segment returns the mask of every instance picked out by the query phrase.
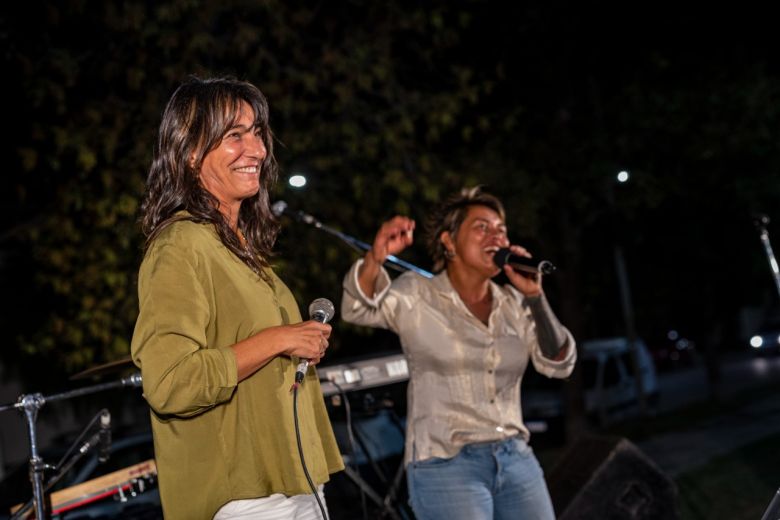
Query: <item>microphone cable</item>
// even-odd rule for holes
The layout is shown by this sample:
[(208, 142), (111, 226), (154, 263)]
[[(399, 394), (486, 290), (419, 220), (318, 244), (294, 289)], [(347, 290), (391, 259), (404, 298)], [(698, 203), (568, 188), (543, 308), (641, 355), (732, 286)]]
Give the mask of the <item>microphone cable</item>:
[[(293, 411), (296, 440), (302, 468), (310, 488), (317, 502), (324, 520), (329, 520), (326, 510), (313, 483), (306, 464), (302, 445), (298, 415), (298, 409), (297, 405), (298, 397), (298, 389), (302, 384), (309, 364), (307, 360), (302, 360), (297, 369), (294, 377), (294, 381), (291, 390), (293, 393)], [(325, 324), (335, 315), (335, 309), (333, 303), (329, 300), (325, 298), (317, 298), (309, 305), (309, 315), (312, 320)]]
[[(352, 469), (357, 475), (358, 467), (355, 448), (356, 444), (352, 422), (351, 406), (346, 393), (342, 386), (330, 379), (324, 379), (321, 381), (327, 381), (336, 387), (344, 405), (346, 425), (348, 437), (348, 446)], [(364, 520), (368, 520), (366, 497), (365, 493), (362, 487), (358, 486), (360, 490), (362, 512)]]
[(298, 396), (298, 385), (294, 385), (292, 388), (293, 396), (293, 408), (294, 422), (297, 445), (302, 467), (304, 473), (310, 488), (316, 500), (324, 520), (329, 520), (329, 517), (322, 502), (310, 476), (305, 460), (302, 445), (299, 425), (297, 404)]

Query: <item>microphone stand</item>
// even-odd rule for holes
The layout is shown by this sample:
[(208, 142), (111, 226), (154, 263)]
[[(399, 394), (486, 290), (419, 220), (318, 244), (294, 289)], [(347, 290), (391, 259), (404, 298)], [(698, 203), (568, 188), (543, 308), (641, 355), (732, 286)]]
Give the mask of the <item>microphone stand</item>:
[[(290, 210), (284, 201), (278, 201), (273, 204), (272, 209), (275, 215), (286, 214), (297, 221), (307, 224), (339, 238), (353, 248), (359, 251), (366, 251), (370, 250), (372, 246), (353, 237), (337, 230), (324, 224), (314, 217), (301, 211)], [(409, 270), (427, 278), (432, 278), (433, 274), (399, 258), (393, 255), (389, 255), (384, 262), (390, 268), (401, 272)]]
[(33, 490), (33, 499), (36, 515), (36, 520), (45, 520), (45, 493), (43, 481), (43, 472), (52, 467), (45, 464), (39, 452), (36, 428), (36, 423), (39, 410), (48, 402), (54, 402), (119, 387), (133, 386), (137, 387), (141, 385), (141, 376), (138, 372), (130, 376), (115, 382), (104, 383), (49, 396), (44, 396), (40, 393), (27, 394), (20, 396), (15, 403), (0, 406), (0, 412), (12, 409), (16, 409), (24, 413), (26, 419), (30, 446), (29, 474)]
[(767, 227), (770, 221), (769, 217), (766, 215), (759, 215), (754, 218), (754, 223), (760, 232), (760, 238), (764, 247), (772, 272), (778, 294), (780, 295), (780, 270), (778, 267), (769, 238)]

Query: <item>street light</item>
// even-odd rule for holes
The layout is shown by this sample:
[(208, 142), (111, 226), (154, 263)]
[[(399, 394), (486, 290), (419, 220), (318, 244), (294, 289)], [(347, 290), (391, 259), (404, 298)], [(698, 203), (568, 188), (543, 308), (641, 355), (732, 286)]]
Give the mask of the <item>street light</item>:
[(295, 188), (301, 188), (305, 186), (307, 182), (307, 180), (305, 176), (301, 174), (295, 174), (290, 177), (288, 181), (289, 185)]

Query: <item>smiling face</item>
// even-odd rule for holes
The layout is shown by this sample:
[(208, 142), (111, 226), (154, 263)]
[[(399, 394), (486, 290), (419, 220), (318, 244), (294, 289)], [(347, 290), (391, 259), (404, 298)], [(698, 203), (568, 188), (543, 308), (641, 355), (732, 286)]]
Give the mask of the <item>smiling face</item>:
[(486, 206), (474, 205), (469, 207), (466, 216), (453, 238), (448, 231), (442, 234), (442, 241), (448, 250), (454, 252), (455, 256), (448, 261), (448, 268), (463, 269), (477, 273), (486, 278), (491, 278), (497, 275), (501, 270), (493, 263), (493, 257), (499, 248), (504, 248), (510, 245), (507, 235), (507, 229), (504, 221), (497, 212)]
[(218, 146), (207, 153), (204, 158), (200, 170), (200, 182), (206, 190), (219, 200), (221, 212), (231, 221), (236, 218), (241, 201), (257, 194), (260, 188), (261, 165), (266, 156), (267, 151), (262, 139), (260, 129), (255, 127), (255, 118), (251, 106), (245, 102), (241, 102), (238, 117), (233, 126), (226, 132)]

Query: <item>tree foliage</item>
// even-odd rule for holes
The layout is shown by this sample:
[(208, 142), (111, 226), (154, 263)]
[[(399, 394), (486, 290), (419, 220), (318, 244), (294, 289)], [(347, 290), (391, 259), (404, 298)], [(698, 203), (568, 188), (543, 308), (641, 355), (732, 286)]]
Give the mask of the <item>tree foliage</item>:
[[(461, 2), (295, 2), (234, 0), (154, 2), (131, 0), (120, 3), (67, 0), (55, 3), (32, 1), (2, 15), (3, 65), (13, 79), (11, 112), (18, 123), (8, 144), (5, 249), (20, 252), (23, 260), (3, 269), (6, 281), (28, 272), (34, 279), (7, 319), (17, 338), (13, 356), (31, 359), (43, 356), (67, 374), (127, 354), (137, 309), (135, 278), (142, 251), (136, 216), (162, 107), (177, 84), (189, 74), (204, 76), (228, 74), (254, 82), (269, 98), (283, 178), (301, 169), (310, 177), (307, 191), (297, 191), (281, 183), (274, 197), (368, 243), (382, 220), (398, 212), (422, 220), (432, 204), (463, 185), (485, 184), (500, 194), (508, 207), (512, 237), (560, 264), (561, 273), (547, 282), (552, 297), (560, 301), (564, 318), (580, 336), (613, 333), (619, 328), (611, 247), (618, 240), (627, 247), (640, 325), (651, 329), (681, 319), (703, 330), (715, 316), (723, 317), (767, 291), (760, 252), (745, 255), (736, 266), (747, 284), (724, 287), (721, 277), (730, 269), (723, 248), (752, 248), (749, 212), (776, 206), (778, 79), (769, 55), (754, 54), (754, 46), (693, 48), (643, 38), (661, 29), (684, 39), (680, 24), (651, 13), (622, 11), (621, 6), (602, 4), (597, 8), (504, 6), (481, 0)], [(355, 256), (333, 237), (299, 223), (286, 221), (275, 263), (302, 303), (323, 295), (338, 301), (341, 278)], [(373, 341), (366, 332), (346, 327), (335, 338), (336, 348)], [(417, 245), (404, 256), (422, 267), (429, 266), (423, 248)], [(626, 187), (613, 185), (615, 171), (629, 168), (634, 178)]]

